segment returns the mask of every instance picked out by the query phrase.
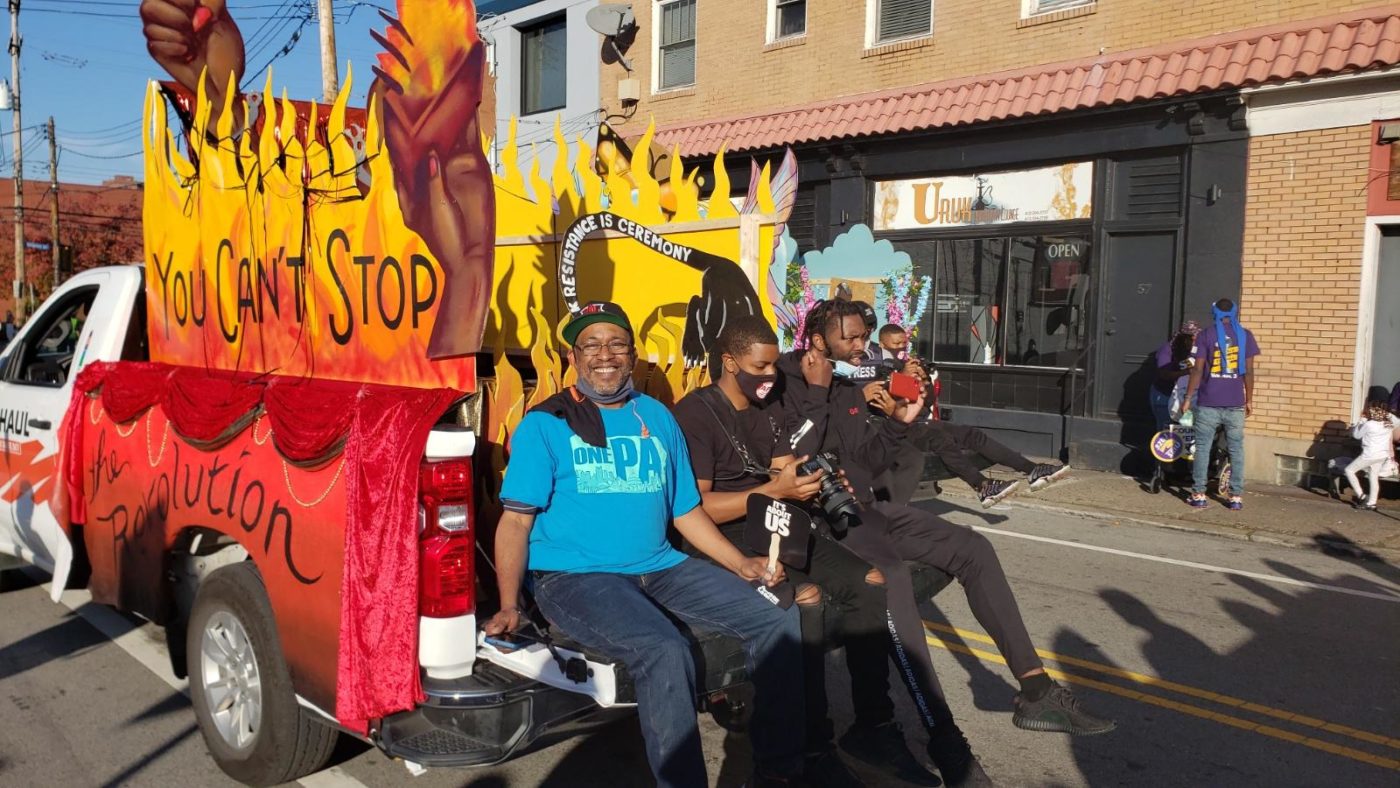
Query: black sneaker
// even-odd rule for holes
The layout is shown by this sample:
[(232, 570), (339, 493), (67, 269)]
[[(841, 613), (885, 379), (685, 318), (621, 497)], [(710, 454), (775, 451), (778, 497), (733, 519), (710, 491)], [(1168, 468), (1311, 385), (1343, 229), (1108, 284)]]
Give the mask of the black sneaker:
[(1016, 696), (1014, 705), (1013, 724), (1022, 729), (1037, 731), (1069, 733), (1075, 735), (1095, 735), (1110, 732), (1116, 728), (1116, 722), (1095, 716), (1081, 709), (1078, 698), (1068, 689), (1056, 683), (1046, 694), (1036, 701), (1028, 701), (1020, 692)]
[(919, 763), (908, 747), (898, 723), (892, 721), (878, 725), (853, 725), (839, 740), (840, 747), (853, 757), (882, 771), (912, 784), (932, 787), (942, 785), (939, 779)]
[(993, 784), (972, 752), (964, 734), (954, 724), (946, 723), (936, 728), (930, 739), (927, 750), (929, 756), (936, 766), (946, 785), (954, 788), (963, 787), (989, 786)]
[(834, 747), (819, 753), (805, 756), (803, 778), (805, 784), (817, 788), (861, 788), (865, 784), (852, 773), (840, 756), (838, 751)]
[(985, 481), (977, 492), (977, 496), (983, 508), (989, 508), (1011, 494), (1019, 485), (1019, 480), (990, 480)]
[(1038, 490), (1064, 477), (1070, 470), (1069, 465), (1037, 464), (1028, 475), (1027, 480), (1031, 490)]

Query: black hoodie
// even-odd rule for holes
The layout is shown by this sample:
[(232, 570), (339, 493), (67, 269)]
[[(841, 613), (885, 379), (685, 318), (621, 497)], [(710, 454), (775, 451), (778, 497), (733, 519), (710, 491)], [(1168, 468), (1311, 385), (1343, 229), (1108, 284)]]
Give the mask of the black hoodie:
[(866, 504), (874, 501), (874, 481), (894, 460), (901, 444), (907, 439), (909, 426), (892, 419), (871, 420), (861, 385), (835, 376), (830, 387), (810, 386), (801, 372), (801, 360), (806, 351), (794, 350), (780, 356), (778, 367), (783, 374), (783, 384), (779, 389), (787, 419), (786, 432), (796, 434), (808, 419), (813, 425), (799, 442), (795, 453), (800, 456), (834, 451), (858, 499)]

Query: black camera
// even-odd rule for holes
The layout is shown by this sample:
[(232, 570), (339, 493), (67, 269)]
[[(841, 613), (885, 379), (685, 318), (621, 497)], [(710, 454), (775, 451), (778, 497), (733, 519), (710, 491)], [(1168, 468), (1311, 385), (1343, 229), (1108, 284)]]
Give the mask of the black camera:
[(798, 467), (796, 471), (799, 476), (810, 475), (819, 471), (827, 472), (822, 478), (816, 500), (828, 517), (829, 524), (840, 533), (846, 529), (846, 519), (859, 513), (860, 507), (856, 499), (846, 487), (837, 467), (837, 457), (831, 453), (821, 453), (812, 457)]

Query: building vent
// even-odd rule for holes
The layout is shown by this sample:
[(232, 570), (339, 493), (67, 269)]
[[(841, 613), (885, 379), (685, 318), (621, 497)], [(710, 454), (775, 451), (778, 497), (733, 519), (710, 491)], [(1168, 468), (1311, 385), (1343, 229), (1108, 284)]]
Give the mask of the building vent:
[(799, 187), (787, 225), (788, 232), (797, 245), (798, 253), (802, 254), (817, 247), (815, 235), (816, 221), (815, 189), (811, 187)]
[(1168, 159), (1157, 159), (1124, 163), (1128, 169), (1127, 186), (1126, 218), (1135, 219), (1179, 218), (1181, 211), (1182, 175), (1180, 161), (1176, 156)]

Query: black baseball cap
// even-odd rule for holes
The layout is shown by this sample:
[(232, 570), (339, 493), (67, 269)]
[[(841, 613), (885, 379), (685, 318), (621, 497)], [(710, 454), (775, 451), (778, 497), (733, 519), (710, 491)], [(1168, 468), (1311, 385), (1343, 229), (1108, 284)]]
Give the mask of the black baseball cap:
[(589, 325), (600, 322), (610, 323), (625, 329), (630, 337), (634, 332), (629, 319), (623, 309), (615, 303), (604, 301), (594, 301), (583, 305), (578, 312), (574, 313), (562, 331), (563, 338), (571, 346), (575, 344), (578, 334)]

